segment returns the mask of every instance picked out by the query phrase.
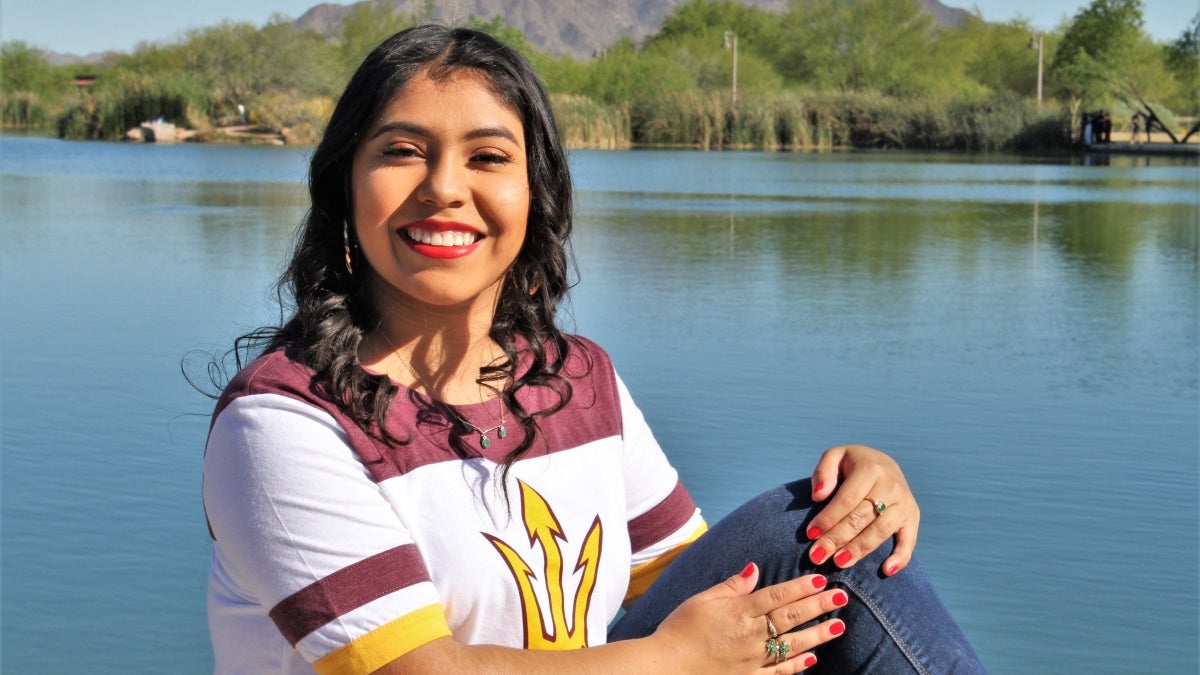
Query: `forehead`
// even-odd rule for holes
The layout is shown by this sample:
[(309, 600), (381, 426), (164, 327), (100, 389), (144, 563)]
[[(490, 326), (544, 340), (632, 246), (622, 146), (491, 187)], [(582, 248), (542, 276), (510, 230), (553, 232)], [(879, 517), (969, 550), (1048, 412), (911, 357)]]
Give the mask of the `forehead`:
[(496, 87), (486, 75), (474, 69), (460, 68), (439, 71), (435, 75), (428, 67), (418, 72), (382, 107), (380, 115), (374, 120), (373, 128), (398, 118), (419, 117), (437, 121), (443, 124), (505, 124), (515, 134), (523, 134), (523, 123), (517, 111), (496, 92)]

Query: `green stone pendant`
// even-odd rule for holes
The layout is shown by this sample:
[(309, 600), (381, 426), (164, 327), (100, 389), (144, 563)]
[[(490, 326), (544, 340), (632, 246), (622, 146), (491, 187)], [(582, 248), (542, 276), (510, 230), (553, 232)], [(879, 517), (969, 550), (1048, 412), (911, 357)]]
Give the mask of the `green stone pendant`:
[(498, 435), (500, 439), (506, 438), (507, 434), (506, 428), (504, 426), (500, 426), (498, 431)]
[(480, 438), (480, 443), (481, 447), (485, 449), (490, 446), (490, 440), (487, 435), (481, 433)]

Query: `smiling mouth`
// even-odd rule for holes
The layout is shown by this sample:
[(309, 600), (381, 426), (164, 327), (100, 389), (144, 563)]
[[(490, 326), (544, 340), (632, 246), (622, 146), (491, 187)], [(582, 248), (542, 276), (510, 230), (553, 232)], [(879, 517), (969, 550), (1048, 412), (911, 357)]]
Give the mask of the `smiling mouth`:
[(468, 231), (436, 231), (424, 228), (414, 227), (403, 230), (403, 234), (412, 242), (436, 247), (460, 247), (472, 245), (480, 238), (476, 232)]

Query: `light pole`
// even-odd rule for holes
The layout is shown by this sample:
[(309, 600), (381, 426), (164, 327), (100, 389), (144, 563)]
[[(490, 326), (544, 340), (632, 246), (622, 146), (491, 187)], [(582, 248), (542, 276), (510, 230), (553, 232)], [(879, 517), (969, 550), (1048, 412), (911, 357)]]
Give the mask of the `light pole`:
[(1044, 37), (1041, 33), (1032, 36), (1028, 47), (1032, 49), (1036, 48), (1038, 53), (1037, 88), (1037, 99), (1038, 111), (1041, 111), (1043, 95), (1043, 76), (1044, 54)]
[(737, 64), (738, 48), (737, 43), (738, 37), (735, 31), (724, 31), (722, 48), (732, 50), (732, 81), (731, 94), (732, 104), (736, 105), (737, 91)]

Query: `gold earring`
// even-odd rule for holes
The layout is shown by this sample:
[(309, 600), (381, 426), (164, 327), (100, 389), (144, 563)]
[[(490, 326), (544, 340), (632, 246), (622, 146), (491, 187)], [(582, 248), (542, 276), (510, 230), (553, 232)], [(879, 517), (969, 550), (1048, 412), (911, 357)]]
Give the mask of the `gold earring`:
[(351, 248), (348, 222), (344, 221), (343, 226), (343, 233), (345, 261), (346, 268), (351, 277), (353, 276), (352, 262), (351, 257)]

